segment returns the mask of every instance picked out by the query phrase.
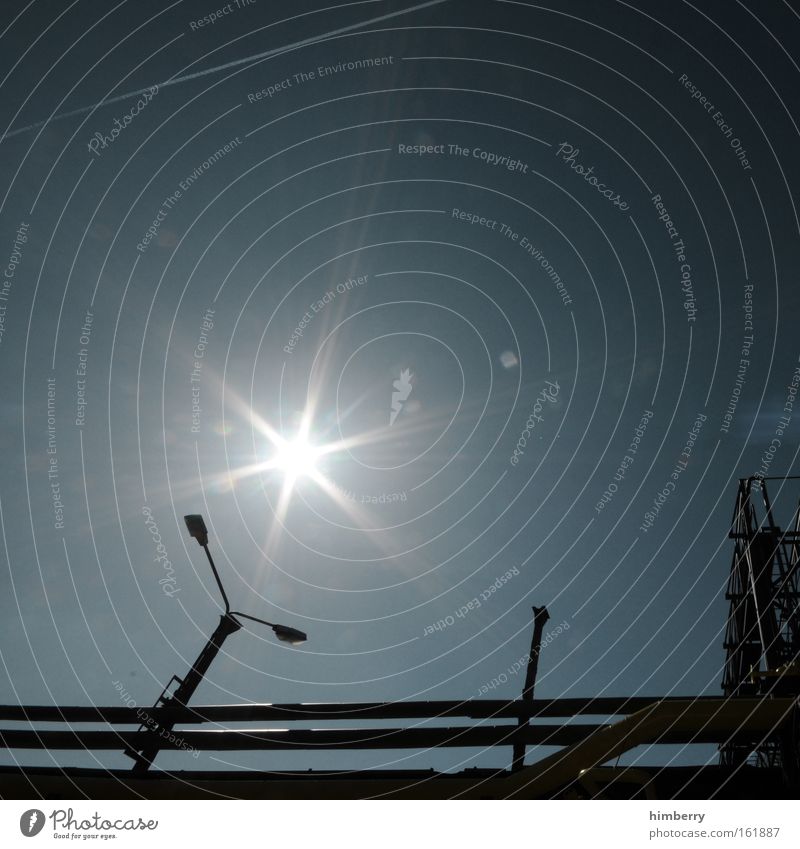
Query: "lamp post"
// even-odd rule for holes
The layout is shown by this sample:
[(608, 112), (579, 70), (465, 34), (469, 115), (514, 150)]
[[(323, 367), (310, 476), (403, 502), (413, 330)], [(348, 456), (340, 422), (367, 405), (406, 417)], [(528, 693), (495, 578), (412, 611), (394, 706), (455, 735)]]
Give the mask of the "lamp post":
[[(269, 626), (279, 640), (296, 646), (307, 640), (306, 633), (291, 627), (271, 622), (230, 609), (230, 604), (208, 546), (208, 533), (202, 515), (194, 514), (183, 517), (188, 531), (204, 549), (222, 597), (225, 609), (215, 630), (182, 680), (174, 675), (156, 702), (155, 707), (175, 705), (186, 708), (190, 699), (202, 681), (208, 669), (220, 650), (225, 639), (243, 627), (237, 616)], [(142, 736), (141, 744), (124, 750), (135, 762), (131, 770), (135, 773), (146, 773), (161, 747), (157, 740), (159, 736), (169, 736), (175, 724), (174, 720), (160, 723), (146, 714), (139, 732)], [(166, 690), (173, 681), (177, 681), (179, 685), (173, 694), (165, 697)]]
[[(538, 662), (541, 649), (542, 632), (545, 624), (550, 618), (546, 606), (539, 607), (533, 606), (534, 620), (534, 627), (529, 655), (525, 682), (521, 700), (529, 703), (533, 701), (536, 678), (538, 670)], [(525, 743), (515, 742), (513, 746), (513, 753), (512, 770), (518, 770), (523, 768), (526, 749)], [(519, 728), (529, 725), (529, 718), (519, 717), (518, 724)]]

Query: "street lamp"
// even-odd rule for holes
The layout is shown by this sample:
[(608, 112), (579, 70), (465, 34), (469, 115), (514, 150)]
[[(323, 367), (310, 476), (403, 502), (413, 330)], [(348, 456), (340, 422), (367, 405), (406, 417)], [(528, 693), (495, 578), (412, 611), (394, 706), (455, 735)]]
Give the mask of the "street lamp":
[[(230, 604), (208, 546), (208, 532), (202, 516), (197, 513), (183, 517), (189, 533), (204, 549), (224, 603), (225, 610), (216, 628), (183, 680), (174, 675), (158, 698), (154, 707), (171, 706), (186, 707), (227, 637), (241, 628), (242, 624), (237, 617), (243, 618), (269, 626), (278, 639), (293, 645), (299, 645), (307, 641), (307, 635), (298, 629), (264, 620), (251, 615), (231, 610)], [(161, 748), (157, 740), (159, 736), (169, 736), (176, 721), (159, 722), (146, 714), (140, 727), (141, 745), (127, 747), (123, 752), (134, 759), (133, 772), (142, 773), (147, 771)], [(172, 681), (177, 681), (179, 685), (171, 696), (164, 696)]]
[(239, 616), (269, 626), (280, 640), (295, 645), (301, 644), (307, 640), (307, 635), (299, 630), (286, 626), (269, 622), (240, 612), (231, 611), (229, 602), (208, 546), (208, 532), (202, 516), (198, 514), (184, 515), (184, 520), (190, 535), (203, 547), (225, 604), (226, 615), (230, 617)]

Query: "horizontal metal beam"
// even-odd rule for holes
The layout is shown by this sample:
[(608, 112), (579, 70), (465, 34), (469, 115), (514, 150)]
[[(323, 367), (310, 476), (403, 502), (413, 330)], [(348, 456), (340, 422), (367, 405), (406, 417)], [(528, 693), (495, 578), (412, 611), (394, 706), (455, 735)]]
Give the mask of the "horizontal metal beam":
[[(130, 771), (97, 769), (0, 767), (0, 783), (4, 799), (28, 800), (32, 798), (53, 799), (159, 799), (163, 800), (232, 798), (259, 800), (262, 807), (265, 800), (299, 799), (324, 799), (339, 800), (380, 798), (403, 799), (505, 799), (510, 795), (505, 771), (472, 770), (446, 774), (429, 771), (350, 771), (335, 773), (313, 771), (270, 773), (248, 770), (217, 772), (184, 770), (156, 771), (138, 777)], [(614, 798), (641, 798), (643, 782), (661, 799), (679, 800), (716, 799), (795, 799), (796, 795), (782, 782), (780, 768), (699, 766), (592, 769), (592, 789), (588, 795), (602, 798), (604, 789), (612, 787)], [(519, 798), (535, 798), (522, 786), (515, 795)], [(555, 794), (550, 793), (537, 798), (552, 798)]]
[(697, 734), (715, 736), (719, 743), (761, 743), (779, 733), (797, 709), (797, 698), (738, 698), (698, 704), (692, 701), (657, 704), (589, 735), (583, 740), (545, 758), (518, 772), (508, 781), (525, 795), (546, 796), (592, 769), (642, 744), (668, 742), (665, 737), (693, 736), (693, 742), (701, 742)]
[[(570, 746), (610, 727), (608, 725), (566, 725), (494, 726), (370, 729), (280, 729), (224, 731), (173, 731), (169, 737), (162, 737), (153, 732), (153, 740), (164, 750), (174, 749), (208, 751), (361, 749), (377, 749), (453, 747), (488, 747), (518, 743), (530, 745)], [(0, 730), (0, 748), (18, 749), (75, 750), (120, 750), (127, 747), (140, 748), (143, 744), (143, 735), (134, 731), (49, 731), (11, 730)], [(665, 728), (652, 743), (721, 743), (731, 739), (731, 730), (688, 727)], [(738, 735), (734, 732), (735, 739), (760, 739), (763, 733)]]
[[(164, 749), (194, 749), (202, 751), (249, 750), (284, 750), (413, 748), (511, 745), (516, 739), (517, 726), (367, 729), (261, 729), (230, 731), (172, 731), (172, 739), (153, 734), (153, 739)], [(144, 734), (133, 731), (56, 731), (0, 730), (0, 747), (12, 749), (87, 750), (114, 750), (130, 746), (137, 748), (143, 745)], [(582, 726), (533, 726), (525, 730), (525, 739), (532, 744), (566, 745), (583, 739), (599, 727), (595, 725)]]
[(482, 700), (269, 704), (240, 704), (199, 706), (186, 708), (170, 707), (79, 706), (21, 705), (0, 705), (0, 721), (59, 722), (77, 723), (85, 722), (140, 725), (142, 711), (158, 722), (174, 721), (179, 724), (210, 722), (216, 723), (288, 720), (370, 720), (374, 719), (462, 717), (478, 719), (509, 719), (589, 715), (604, 716), (629, 715), (657, 702), (688, 701), (696, 702), (725, 701), (717, 697), (603, 697), (599, 698), (573, 698), (527, 701)]

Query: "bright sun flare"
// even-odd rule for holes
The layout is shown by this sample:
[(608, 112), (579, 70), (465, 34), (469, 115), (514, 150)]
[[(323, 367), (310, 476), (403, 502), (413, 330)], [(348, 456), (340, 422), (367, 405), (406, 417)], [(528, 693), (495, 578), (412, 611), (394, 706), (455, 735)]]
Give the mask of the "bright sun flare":
[(317, 470), (316, 463), (321, 451), (304, 438), (300, 437), (290, 441), (285, 442), (277, 448), (274, 463), (275, 467), (292, 477), (312, 476)]
[(381, 430), (321, 443), (314, 443), (309, 438), (312, 431), (315, 403), (311, 401), (302, 414), (298, 429), (287, 439), (258, 414), (242, 399), (234, 395), (233, 400), (236, 407), (249, 422), (253, 430), (265, 438), (260, 460), (228, 471), (220, 479), (230, 486), (250, 476), (266, 474), (274, 481), (270, 472), (278, 472), (281, 479), (277, 501), (273, 506), (275, 519), (265, 544), (265, 550), (271, 550), (274, 538), (282, 527), (298, 484), (303, 480), (311, 482), (359, 526), (366, 525), (367, 519), (349, 498), (343, 496), (342, 492), (327, 475), (323, 459), (337, 455), (354, 447), (380, 440), (386, 436)]

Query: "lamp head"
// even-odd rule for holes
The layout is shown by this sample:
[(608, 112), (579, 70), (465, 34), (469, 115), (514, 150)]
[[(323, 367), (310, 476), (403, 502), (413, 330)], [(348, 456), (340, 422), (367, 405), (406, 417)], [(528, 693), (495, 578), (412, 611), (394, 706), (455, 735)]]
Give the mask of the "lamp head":
[(280, 640), (294, 645), (298, 645), (304, 643), (307, 639), (307, 635), (301, 631), (290, 627), (278, 624), (273, 624), (272, 628), (275, 634)]
[(208, 532), (203, 519), (202, 515), (196, 514), (184, 516), (184, 520), (190, 535), (197, 540), (201, 546), (208, 546)]

